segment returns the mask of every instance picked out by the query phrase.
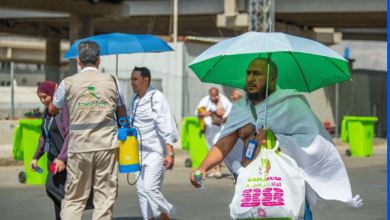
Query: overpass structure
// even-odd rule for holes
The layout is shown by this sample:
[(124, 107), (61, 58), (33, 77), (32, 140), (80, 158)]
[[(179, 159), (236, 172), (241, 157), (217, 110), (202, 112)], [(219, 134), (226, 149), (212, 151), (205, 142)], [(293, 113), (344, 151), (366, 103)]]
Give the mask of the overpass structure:
[[(46, 66), (60, 66), (60, 40), (68, 40), (72, 43), (77, 39), (99, 34), (115, 32), (161, 35), (171, 35), (173, 31), (173, 0), (20, 0), (0, 0), (0, 34), (28, 36), (46, 39)], [(267, 0), (274, 1), (274, 9), (275, 20), (274, 31), (279, 31), (312, 39), (328, 45), (339, 43), (342, 39), (373, 40), (386, 41), (387, 33), (387, 0)], [(254, 15), (263, 13), (252, 5), (266, 0), (178, 0), (178, 36), (214, 37), (232, 37), (247, 31), (252, 24)], [(0, 61), (17, 61), (21, 59), (6, 46), (0, 44)], [(48, 80), (59, 81), (59, 73), (53, 72), (45, 74)], [(75, 61), (71, 60), (69, 72), (75, 72), (76, 65)]]
[[(57, 1), (45, 0), (1, 0), (0, 5), (0, 32), (50, 38), (68, 39), (83, 32), (89, 32), (84, 29), (92, 29), (93, 34), (98, 34), (111, 32), (138, 33), (145, 33), (157, 35), (170, 35), (172, 31), (173, 0), (87, 0), (61, 0)], [(281, 31), (297, 33), (310, 31), (314, 28), (334, 28), (336, 32), (342, 33), (343, 39), (376, 40), (386, 40), (387, 14), (387, 0), (381, 0), (275, 0), (275, 9), (276, 31)], [(179, 20), (179, 35), (186, 36), (204, 36), (231, 37), (241, 33), (247, 31), (250, 22), (249, 13), (251, 2), (264, 0), (179, 0), (178, 6)], [(80, 22), (84, 24), (71, 25)], [(81, 29), (75, 31), (75, 27)]]

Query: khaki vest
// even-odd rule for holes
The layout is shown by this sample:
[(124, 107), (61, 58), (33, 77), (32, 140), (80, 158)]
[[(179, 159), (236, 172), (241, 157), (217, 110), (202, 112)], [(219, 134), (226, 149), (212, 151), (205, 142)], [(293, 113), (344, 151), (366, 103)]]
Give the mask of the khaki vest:
[(118, 147), (117, 131), (114, 114), (117, 104), (117, 89), (114, 80), (111, 75), (107, 75), (97, 71), (85, 71), (64, 79), (66, 97), (69, 108), (70, 115), (69, 144), (68, 151), (72, 153), (78, 153), (112, 149)]

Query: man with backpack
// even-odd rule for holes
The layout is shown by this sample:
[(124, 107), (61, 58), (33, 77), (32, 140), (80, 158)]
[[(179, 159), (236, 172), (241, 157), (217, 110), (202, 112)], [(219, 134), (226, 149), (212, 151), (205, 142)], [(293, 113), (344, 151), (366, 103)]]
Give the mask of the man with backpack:
[(151, 76), (149, 69), (143, 67), (141, 68), (135, 67), (131, 76), (131, 83), (134, 93), (128, 108), (128, 116), (133, 118), (133, 126), (138, 128), (140, 133), (139, 140), (141, 163), (141, 171), (135, 174), (137, 181), (137, 190), (143, 217), (145, 220), (159, 217), (163, 220), (169, 219), (168, 214), (175, 214), (176, 208), (167, 201), (161, 192), (161, 186), (165, 175), (165, 171), (172, 168), (174, 164), (173, 144), (179, 139), (175, 120), (165, 96), (159, 91), (150, 86)]

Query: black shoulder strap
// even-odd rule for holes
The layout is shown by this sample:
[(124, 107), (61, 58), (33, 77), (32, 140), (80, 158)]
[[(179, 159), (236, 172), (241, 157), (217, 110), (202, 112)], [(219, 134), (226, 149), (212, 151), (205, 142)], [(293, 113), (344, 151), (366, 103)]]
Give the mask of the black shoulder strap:
[[(118, 89), (117, 82), (116, 78), (112, 75), (111, 76), (113, 79), (116, 86), (117, 91), (118, 95), (119, 93)], [(123, 102), (120, 95), (119, 96), (119, 98), (122, 106), (123, 106)]]
[(155, 93), (152, 93), (150, 100), (151, 98), (151, 109), (154, 113), (153, 104), (153, 95), (157, 92), (153, 92)]

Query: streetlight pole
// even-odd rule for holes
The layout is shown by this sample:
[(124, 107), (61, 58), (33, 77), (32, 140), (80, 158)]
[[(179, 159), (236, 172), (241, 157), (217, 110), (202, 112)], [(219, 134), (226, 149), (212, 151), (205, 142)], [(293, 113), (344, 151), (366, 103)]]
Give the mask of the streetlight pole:
[(14, 120), (14, 62), (11, 62), (10, 67), (11, 81), (10, 85), (11, 83), (11, 114), (10, 119), (13, 120)]
[[(173, 80), (173, 84), (175, 87), (174, 86), (173, 96), (176, 97), (176, 93), (177, 87), (176, 83), (177, 69), (177, 45), (178, 27), (178, 0), (174, 0), (174, 4), (173, 13), (174, 14), (173, 19), (173, 33), (174, 51), (174, 67)], [(174, 112), (176, 112), (177, 103), (175, 100), (175, 105)]]

